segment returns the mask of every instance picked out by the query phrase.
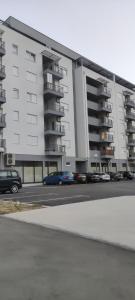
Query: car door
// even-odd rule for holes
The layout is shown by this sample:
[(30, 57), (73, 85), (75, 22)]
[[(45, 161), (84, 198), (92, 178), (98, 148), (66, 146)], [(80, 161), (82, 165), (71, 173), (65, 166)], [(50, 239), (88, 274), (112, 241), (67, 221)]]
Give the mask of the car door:
[(2, 191), (3, 190), (7, 190), (5, 189), (9, 188), (9, 183), (8, 172), (10, 171), (2, 170), (0, 172), (0, 190)]
[(54, 172), (53, 172), (49, 174), (48, 175), (46, 181), (47, 184), (53, 184), (54, 178)]

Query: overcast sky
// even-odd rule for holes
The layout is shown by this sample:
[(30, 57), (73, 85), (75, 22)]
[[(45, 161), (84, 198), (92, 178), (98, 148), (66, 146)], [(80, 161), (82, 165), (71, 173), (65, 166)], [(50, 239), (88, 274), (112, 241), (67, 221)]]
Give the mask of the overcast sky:
[(22, 0), (6, 0), (1, 1), (0, 18), (4, 20), (11, 15), (45, 34), (50, 37), (90, 59), (113, 72), (130, 81), (135, 83), (135, 4), (135, 0)]

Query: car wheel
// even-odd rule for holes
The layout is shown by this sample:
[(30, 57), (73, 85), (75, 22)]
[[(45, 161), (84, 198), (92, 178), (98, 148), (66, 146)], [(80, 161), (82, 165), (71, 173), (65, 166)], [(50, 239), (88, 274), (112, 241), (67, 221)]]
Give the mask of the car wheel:
[(12, 193), (18, 193), (18, 189), (19, 190), (17, 185), (15, 184), (11, 186), (10, 191)]
[(62, 180), (59, 180), (58, 184), (61, 185), (63, 184)]

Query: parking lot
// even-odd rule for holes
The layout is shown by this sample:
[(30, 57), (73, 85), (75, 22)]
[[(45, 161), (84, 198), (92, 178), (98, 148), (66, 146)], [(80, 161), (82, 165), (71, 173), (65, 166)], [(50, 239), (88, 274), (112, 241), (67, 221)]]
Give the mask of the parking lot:
[(8, 193), (4, 194), (0, 194), (0, 199), (5, 201), (10, 200), (24, 202), (35, 203), (39, 203), (43, 205), (52, 206), (85, 201), (90, 201), (94, 200), (107, 198), (114, 197), (129, 195), (135, 195), (135, 178), (134, 180), (115, 182), (100, 183), (84, 184), (63, 185), (61, 186), (38, 186), (24, 187), (20, 190), (18, 194), (10, 194)]

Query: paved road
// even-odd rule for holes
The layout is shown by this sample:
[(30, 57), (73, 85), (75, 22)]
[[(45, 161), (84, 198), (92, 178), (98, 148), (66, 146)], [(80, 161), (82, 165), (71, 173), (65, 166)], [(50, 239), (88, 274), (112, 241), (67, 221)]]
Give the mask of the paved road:
[(0, 300), (38, 300), (53, 300), (57, 299), (62, 300), (102, 300), (120, 300), (135, 299), (135, 290), (134, 286), (135, 270), (135, 252), (125, 250), (90, 240), (85, 239), (72, 235), (47, 229), (37, 226), (11, 220), (0, 217)]
[(122, 196), (129, 195), (135, 195), (135, 180), (131, 181), (114, 182), (106, 183), (100, 183), (79, 185), (61, 186), (39, 186), (23, 188), (18, 194), (14, 195), (8, 194), (0, 194), (0, 199), (4, 199), (6, 200), (10, 199), (14, 200), (18, 200), (22, 202), (39, 202), (42, 204), (52, 206), (79, 202), (107, 198)]

